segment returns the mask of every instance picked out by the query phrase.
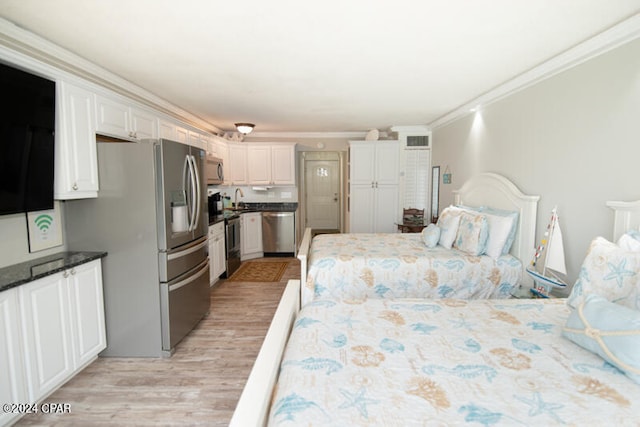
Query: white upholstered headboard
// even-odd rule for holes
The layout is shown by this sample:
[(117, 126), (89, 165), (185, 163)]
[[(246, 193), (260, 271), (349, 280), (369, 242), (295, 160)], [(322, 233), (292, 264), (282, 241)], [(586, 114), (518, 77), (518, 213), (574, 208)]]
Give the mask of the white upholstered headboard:
[(614, 215), (613, 242), (617, 242), (620, 236), (630, 229), (640, 229), (640, 201), (625, 202), (623, 201), (607, 201), (606, 205), (614, 210)]
[(525, 266), (533, 256), (536, 244), (535, 239), (537, 207), (540, 196), (523, 194), (515, 184), (503, 176), (493, 173), (481, 173), (467, 180), (460, 189), (453, 192), (455, 204), (478, 207), (483, 206), (519, 212), (519, 221), (514, 243), (510, 252), (514, 256), (520, 259)]

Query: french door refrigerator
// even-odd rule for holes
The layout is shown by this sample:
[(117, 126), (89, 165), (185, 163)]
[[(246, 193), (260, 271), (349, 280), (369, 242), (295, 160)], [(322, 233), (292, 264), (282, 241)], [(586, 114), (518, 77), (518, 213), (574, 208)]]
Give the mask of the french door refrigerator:
[(160, 139), (139, 142), (113, 141), (97, 142), (100, 191), (97, 198), (69, 201), (65, 203), (65, 218), (68, 250), (105, 250), (109, 253), (103, 260), (103, 275), (107, 340), (107, 347), (101, 356), (136, 357), (166, 357), (171, 355), (177, 343), (189, 333), (209, 310), (209, 268), (207, 235), (208, 223), (206, 181), (204, 174), (205, 151), (169, 140)]

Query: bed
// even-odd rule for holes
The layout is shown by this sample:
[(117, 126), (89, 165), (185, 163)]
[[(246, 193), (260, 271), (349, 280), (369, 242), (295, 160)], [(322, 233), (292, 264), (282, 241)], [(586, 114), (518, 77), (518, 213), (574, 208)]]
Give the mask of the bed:
[[(468, 250), (461, 249), (449, 239), (449, 245), (442, 246), (443, 237), (436, 246), (426, 246), (424, 240), (429, 228), (421, 234), (403, 234), (399, 233), (377, 234), (358, 233), (350, 234), (324, 234), (311, 238), (311, 229), (306, 229), (298, 256), (301, 262), (301, 278), (305, 278), (301, 296), (302, 306), (316, 298), (351, 301), (361, 301), (366, 299), (410, 297), (419, 298), (460, 298), (467, 299), (490, 298), (508, 298), (512, 288), (526, 280), (522, 260), (529, 260), (533, 253), (538, 196), (526, 195), (505, 177), (491, 173), (484, 173), (473, 177), (454, 193), (455, 206), (466, 206), (477, 215), (502, 221), (508, 219), (492, 215), (497, 212), (513, 212), (516, 216), (512, 231), (510, 252), (493, 256), (481, 255)], [(445, 215), (451, 208), (446, 208), (437, 224), (442, 227)]]
[[(625, 301), (617, 294), (615, 304), (596, 294), (597, 275), (605, 282), (612, 278), (597, 269), (604, 264), (622, 265), (619, 261), (603, 262), (603, 254), (594, 250), (594, 246), (621, 248), (601, 238), (595, 238), (574, 288), (582, 288), (568, 299), (461, 300), (457, 299), (374, 299), (353, 303), (317, 299), (300, 308), (300, 281), (289, 281), (231, 422), (232, 426), (289, 425), (460, 425), (464, 424), (551, 425), (640, 425), (640, 417), (640, 301), (637, 280), (624, 276), (615, 289), (633, 288), (637, 292)], [(614, 240), (620, 242), (624, 229), (637, 229), (640, 224), (640, 202), (608, 202), (615, 213)], [(604, 313), (598, 322), (619, 322), (618, 327), (632, 330), (615, 333), (630, 351), (622, 355), (610, 344), (611, 354), (589, 347), (607, 328), (596, 322), (594, 313)], [(634, 271), (640, 271), (640, 252), (625, 266)], [(615, 305), (615, 312), (593, 311), (594, 304)], [(613, 287), (606, 283), (606, 293)]]

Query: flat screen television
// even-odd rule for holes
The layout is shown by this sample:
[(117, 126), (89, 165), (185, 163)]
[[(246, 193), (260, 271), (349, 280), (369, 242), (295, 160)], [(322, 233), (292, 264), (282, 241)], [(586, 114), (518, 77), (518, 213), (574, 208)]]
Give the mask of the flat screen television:
[(54, 158), (55, 101), (55, 82), (0, 63), (0, 215), (49, 209), (53, 208)]

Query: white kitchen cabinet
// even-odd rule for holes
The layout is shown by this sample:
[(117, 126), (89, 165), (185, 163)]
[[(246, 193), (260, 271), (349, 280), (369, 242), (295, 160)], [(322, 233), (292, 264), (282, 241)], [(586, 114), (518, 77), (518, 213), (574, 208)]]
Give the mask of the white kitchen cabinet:
[(399, 157), (400, 153), (398, 141), (350, 141), (350, 182), (349, 186), (350, 208), (350, 232), (394, 232), (396, 228), (395, 222), (397, 218), (399, 209)]
[[(15, 404), (28, 402), (22, 352), (21, 339), (22, 334), (18, 310), (18, 295), (17, 288), (13, 288), (0, 293), (0, 344), (0, 367), (0, 402), (4, 404)], [(3, 411), (0, 415), (0, 425), (7, 425), (19, 418), (19, 414), (7, 413)]]
[(97, 357), (98, 353), (106, 347), (101, 268), (101, 260), (96, 260), (18, 287), (20, 315), (24, 336), (24, 354), (28, 402), (35, 402), (54, 390)]
[(198, 131), (192, 130), (188, 130), (188, 144), (195, 147), (200, 148), (206, 151), (208, 150), (208, 145), (209, 137), (205, 134)]
[(209, 227), (209, 247), (210, 269), (210, 285), (213, 285), (226, 270), (225, 260), (226, 256), (225, 238), (224, 231), (225, 233), (224, 222), (219, 222)]
[(271, 156), (272, 172), (272, 181), (274, 185), (290, 185), (294, 186), (296, 184), (295, 161), (295, 144), (273, 144), (271, 148), (272, 152)]
[(271, 147), (264, 144), (256, 143), (247, 144), (247, 162), (248, 182), (253, 185), (268, 185), (272, 184), (272, 179), (271, 174), (272, 170), (271, 157)]
[(295, 170), (295, 143), (249, 143), (247, 146), (247, 160), (248, 182), (251, 185), (295, 185), (296, 181)]
[(96, 197), (99, 188), (97, 160), (97, 151), (95, 134), (96, 128), (93, 92), (83, 87), (59, 80), (57, 84), (57, 96), (58, 116), (56, 121), (54, 198), (62, 200), (66, 199), (89, 198)]
[(228, 164), (224, 164), (225, 182), (231, 185), (245, 185), (248, 183), (247, 162), (247, 145), (236, 143), (229, 143), (228, 146), (229, 153), (228, 154)]
[(72, 342), (69, 312), (68, 283), (62, 272), (19, 287), (20, 307), (25, 335), (24, 343), (29, 402), (35, 402), (41, 397), (50, 393), (71, 376), (73, 369)]
[(159, 138), (172, 140), (175, 141), (177, 140), (177, 130), (176, 132), (177, 125), (171, 121), (160, 119), (159, 122)]
[(206, 151), (208, 157), (218, 158), (219, 156), (218, 157), (217, 143), (212, 139), (211, 139), (207, 141), (207, 147)]
[(147, 139), (158, 139), (158, 133), (159, 119), (151, 111), (130, 107), (131, 123), (131, 132), (130, 137), (138, 140)]
[(138, 140), (154, 138), (158, 137), (159, 118), (150, 111), (136, 107), (119, 98), (106, 96), (98, 94), (95, 99), (96, 113), (96, 130), (98, 133), (121, 138)]
[(261, 212), (251, 212), (241, 214), (241, 260), (245, 260), (249, 259), (262, 257), (264, 253), (263, 251), (262, 230), (262, 216)]
[(106, 348), (106, 336), (103, 294), (101, 261), (97, 260), (89, 263), (80, 265), (73, 268), (67, 278), (69, 287), (70, 307), (73, 347), (74, 369), (82, 368), (96, 357), (99, 352)]

